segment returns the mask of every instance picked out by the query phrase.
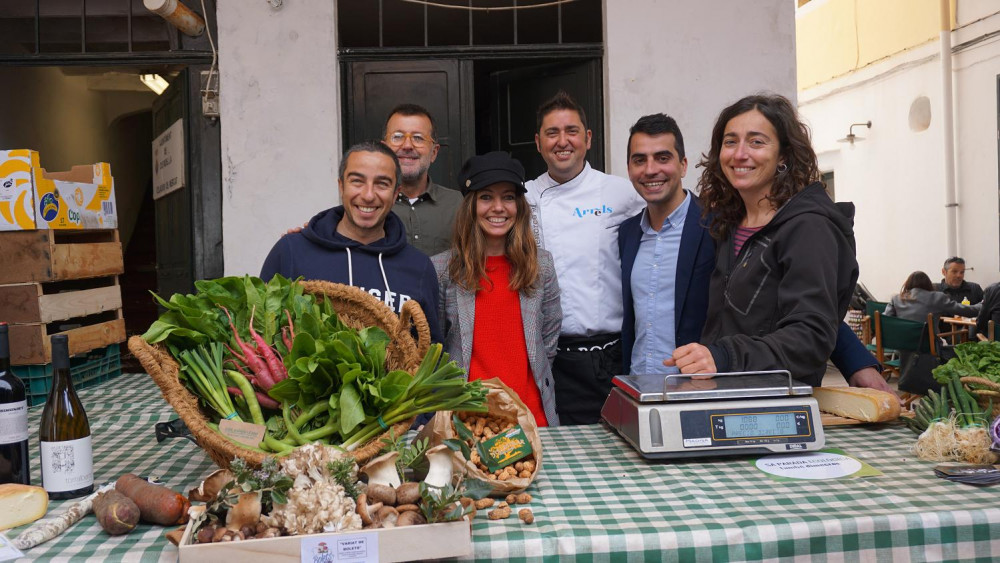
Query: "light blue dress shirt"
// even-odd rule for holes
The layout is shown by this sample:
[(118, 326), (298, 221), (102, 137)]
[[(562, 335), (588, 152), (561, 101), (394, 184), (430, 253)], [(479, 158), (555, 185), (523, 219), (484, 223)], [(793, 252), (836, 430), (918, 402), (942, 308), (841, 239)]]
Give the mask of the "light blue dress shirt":
[(632, 271), (631, 286), (635, 316), (635, 338), (630, 365), (632, 374), (661, 374), (680, 373), (677, 369), (664, 366), (663, 360), (671, 357), (676, 346), (675, 301), (676, 270), (684, 223), (690, 203), (690, 194), (685, 192), (685, 198), (679, 207), (667, 217), (659, 231), (653, 229), (650, 224), (648, 210), (644, 211), (640, 220), (642, 235)]

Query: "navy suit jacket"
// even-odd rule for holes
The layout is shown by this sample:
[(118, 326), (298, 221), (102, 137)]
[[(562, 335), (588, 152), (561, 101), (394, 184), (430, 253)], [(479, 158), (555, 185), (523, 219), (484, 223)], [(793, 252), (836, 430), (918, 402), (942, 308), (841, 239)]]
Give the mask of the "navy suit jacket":
[[(715, 244), (709, 233), (706, 221), (701, 217), (702, 209), (697, 197), (691, 193), (691, 200), (683, 229), (675, 280), (675, 342), (677, 347), (694, 342), (699, 342), (706, 319), (708, 305), (709, 283), (715, 264)], [(645, 210), (625, 221), (620, 225), (618, 242), (622, 269), (622, 291), (624, 310), (622, 333), (622, 350), (623, 372), (630, 373), (632, 350), (635, 340), (635, 322), (634, 305), (631, 290), (631, 275), (642, 234), (639, 222)], [(864, 367), (875, 367), (881, 371), (881, 367), (845, 322), (841, 322), (838, 331), (836, 347), (831, 354), (831, 360), (846, 378)]]
[[(715, 265), (715, 245), (701, 216), (702, 208), (696, 196), (691, 193), (691, 200), (684, 224), (676, 269), (674, 314), (676, 347), (700, 341), (708, 310), (709, 280)], [(642, 234), (639, 222), (646, 209), (625, 221), (620, 225), (618, 241), (622, 267), (622, 287), (624, 310), (622, 333), (622, 349), (623, 371), (627, 374), (630, 370), (632, 351), (635, 340), (635, 317), (631, 286), (631, 275)]]

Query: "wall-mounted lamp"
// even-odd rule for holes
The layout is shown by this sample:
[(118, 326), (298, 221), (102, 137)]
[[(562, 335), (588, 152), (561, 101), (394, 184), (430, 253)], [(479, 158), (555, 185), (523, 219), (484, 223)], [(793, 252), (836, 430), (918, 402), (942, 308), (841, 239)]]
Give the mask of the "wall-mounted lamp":
[(141, 74), (139, 77), (140, 81), (151, 90), (158, 95), (163, 93), (169, 85), (169, 82), (157, 74)]
[(862, 123), (855, 123), (850, 126), (848, 135), (844, 138), (838, 140), (838, 142), (844, 142), (849, 143), (853, 145), (855, 141), (860, 141), (864, 140), (864, 137), (859, 137), (853, 133), (853, 128), (857, 126), (863, 126), (869, 129), (871, 128), (872, 123), (869, 119), (869, 121)]
[(144, 0), (144, 6), (150, 11), (155, 13), (163, 18), (168, 22), (187, 35), (194, 37), (202, 34), (205, 28), (205, 23), (204, 19), (178, 0)]

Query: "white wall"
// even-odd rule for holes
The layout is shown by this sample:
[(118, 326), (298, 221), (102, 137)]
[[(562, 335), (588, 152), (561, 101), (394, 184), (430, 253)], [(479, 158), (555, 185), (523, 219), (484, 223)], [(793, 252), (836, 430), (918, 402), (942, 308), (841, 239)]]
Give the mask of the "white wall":
[(290, 227), (301, 224), (316, 213), (337, 203), (336, 171), (341, 151), (341, 139), (335, 8), (334, 1), (287, 1), (277, 10), (264, 1), (217, 0), (220, 61), (221, 142), (223, 175), (223, 232), (226, 275), (256, 274), (273, 243)]
[(694, 169), (702, 153), (707, 151), (715, 119), (724, 107), (746, 95), (763, 90), (779, 93), (795, 101), (796, 93), (795, 48), (795, 3), (790, 0), (754, 0), (751, 5), (744, 0), (605, 0), (605, 89), (606, 135), (609, 140), (608, 167), (612, 174), (626, 176), (626, 146), (629, 128), (641, 115), (662, 112), (675, 118), (683, 134), (689, 166), (684, 186), (692, 190), (696, 185), (701, 169)]
[[(835, 172), (836, 200), (854, 202), (857, 207), (855, 229), (862, 280), (877, 297), (884, 300), (896, 294), (909, 272), (922, 269), (934, 280), (940, 279), (941, 264), (947, 256), (942, 115), (942, 96), (939, 43), (933, 42), (799, 94), (800, 112), (812, 125), (814, 147), (819, 155), (822, 169)], [(966, 279), (985, 285), (1000, 280), (1000, 227), (998, 223), (997, 138), (997, 77), (1000, 73), (1000, 38), (989, 38), (953, 55), (956, 161), (959, 213), (959, 250), (970, 269)], [(1000, 14), (953, 32), (952, 44), (958, 45), (1000, 29)], [(911, 103), (920, 95), (930, 98), (931, 126), (922, 132), (911, 131), (908, 120)], [(855, 128), (855, 132), (867, 139), (852, 146), (836, 140), (845, 137), (851, 123), (869, 121), (873, 122), (871, 130)]]

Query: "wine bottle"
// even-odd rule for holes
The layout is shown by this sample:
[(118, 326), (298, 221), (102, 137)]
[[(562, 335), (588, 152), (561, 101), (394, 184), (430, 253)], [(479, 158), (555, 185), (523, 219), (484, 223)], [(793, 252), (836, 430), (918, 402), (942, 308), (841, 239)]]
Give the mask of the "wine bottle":
[(30, 485), (30, 472), (28, 452), (28, 426), (26, 394), (24, 383), (10, 370), (10, 355), (7, 323), (0, 323), (0, 484), (11, 483)]
[(60, 500), (82, 496), (93, 492), (92, 448), (90, 428), (86, 413), (74, 389), (71, 378), (67, 335), (56, 334), (51, 337), (51, 344), (53, 367), (52, 386), (43, 409), (39, 432), (42, 472), (42, 485), (48, 493), (50, 499)]

